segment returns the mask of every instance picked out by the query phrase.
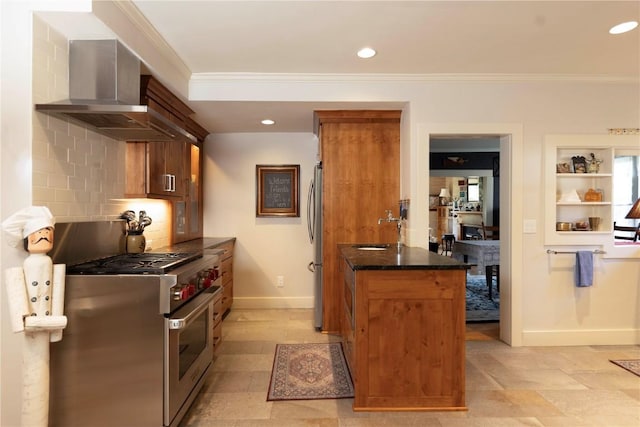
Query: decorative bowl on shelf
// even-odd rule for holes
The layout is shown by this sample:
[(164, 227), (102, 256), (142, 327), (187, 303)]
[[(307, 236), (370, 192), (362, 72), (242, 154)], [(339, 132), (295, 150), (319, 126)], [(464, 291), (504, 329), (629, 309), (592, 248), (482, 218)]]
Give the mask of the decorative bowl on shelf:
[(572, 231), (573, 227), (573, 223), (569, 222), (557, 222), (556, 225), (556, 230), (559, 231)]
[(587, 231), (590, 229), (589, 226), (589, 222), (587, 221), (577, 221), (575, 224), (575, 230), (578, 231)]

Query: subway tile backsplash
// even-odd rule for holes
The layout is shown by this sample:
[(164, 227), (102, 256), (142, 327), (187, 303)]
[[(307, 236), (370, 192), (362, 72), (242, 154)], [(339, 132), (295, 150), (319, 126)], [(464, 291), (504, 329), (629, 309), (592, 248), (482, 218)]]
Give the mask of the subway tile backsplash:
[[(148, 211), (154, 222), (145, 232), (148, 241), (152, 241), (152, 247), (156, 249), (169, 244), (170, 214), (169, 201), (138, 199), (134, 200), (124, 199), (125, 173), (125, 142), (111, 139), (86, 128), (46, 114), (34, 112), (33, 119), (32, 152), (32, 171), (33, 205), (47, 205), (59, 222), (89, 221), (115, 219), (125, 210), (133, 209), (137, 212), (142, 209)], [(68, 98), (68, 40), (35, 15), (33, 26), (33, 103), (59, 102)]]

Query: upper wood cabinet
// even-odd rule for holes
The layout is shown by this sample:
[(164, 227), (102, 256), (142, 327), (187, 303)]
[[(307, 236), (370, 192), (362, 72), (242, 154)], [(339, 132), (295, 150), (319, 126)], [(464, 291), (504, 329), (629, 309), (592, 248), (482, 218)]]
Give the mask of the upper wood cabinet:
[[(196, 187), (200, 192), (201, 182), (191, 184), (192, 176), (192, 144), (188, 142), (175, 141), (171, 142), (128, 142), (126, 153), (126, 170), (125, 197), (142, 197), (161, 198), (171, 200), (182, 200), (190, 194), (191, 187)], [(141, 103), (149, 106), (188, 132), (195, 137), (195, 144), (200, 148), (208, 132), (190, 117), (195, 112), (152, 76), (144, 75), (141, 79)], [(199, 166), (195, 177), (201, 180)]]
[(202, 237), (203, 220), (202, 185), (202, 145), (209, 132), (191, 117), (194, 113), (191, 109), (152, 76), (141, 76), (141, 103), (149, 106), (194, 137), (193, 143), (183, 141), (163, 142), (128, 142), (126, 149), (126, 173), (125, 196), (139, 198), (159, 198), (171, 201), (171, 243), (177, 243)]
[(392, 209), (394, 216), (399, 216), (400, 184), (400, 123), (401, 111), (370, 111), (340, 110), (340, 111), (315, 111), (315, 128), (318, 133), (323, 170), (322, 198), (323, 208), (322, 216), (323, 220), (322, 240), (323, 244), (323, 330), (332, 333), (339, 332), (343, 296), (340, 273), (338, 243), (395, 243), (397, 239), (396, 223), (378, 223), (378, 219), (385, 216), (385, 210)]

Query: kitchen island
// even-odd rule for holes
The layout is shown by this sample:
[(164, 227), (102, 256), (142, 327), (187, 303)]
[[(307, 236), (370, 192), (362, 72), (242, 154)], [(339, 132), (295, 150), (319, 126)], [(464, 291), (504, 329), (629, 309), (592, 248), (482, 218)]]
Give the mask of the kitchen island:
[(341, 332), (345, 354), (354, 383), (355, 391), (353, 411), (394, 411), (417, 410), (421, 411), (466, 410), (465, 397), (465, 285), (467, 265), (449, 257), (439, 255), (422, 248), (403, 247), (398, 251), (394, 243), (388, 246), (339, 244), (344, 281)]

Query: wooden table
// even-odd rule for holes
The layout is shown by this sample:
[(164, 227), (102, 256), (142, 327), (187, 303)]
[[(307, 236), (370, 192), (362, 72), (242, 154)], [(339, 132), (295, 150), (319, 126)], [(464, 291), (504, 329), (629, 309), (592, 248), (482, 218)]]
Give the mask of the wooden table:
[(452, 256), (457, 259), (461, 260), (466, 263), (470, 257), (474, 260), (480, 271), (484, 270), (489, 290), (489, 298), (492, 299), (492, 273), (494, 266), (497, 271), (497, 282), (499, 290), (500, 240), (460, 240), (455, 241)]

